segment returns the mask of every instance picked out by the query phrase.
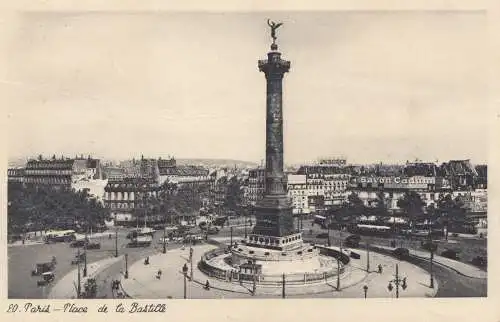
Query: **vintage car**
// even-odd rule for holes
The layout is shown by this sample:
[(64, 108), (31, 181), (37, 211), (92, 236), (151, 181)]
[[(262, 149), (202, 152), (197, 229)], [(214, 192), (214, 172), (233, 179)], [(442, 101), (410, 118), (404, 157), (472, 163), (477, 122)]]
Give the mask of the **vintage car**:
[(52, 282), (55, 278), (55, 274), (51, 271), (47, 272), (43, 272), (45, 273), (41, 274), (41, 279), (37, 281), (37, 286), (44, 286)]
[(406, 248), (396, 248), (393, 252), (393, 256), (401, 260), (403, 260), (409, 258), (410, 256), (409, 250)]
[(90, 250), (95, 249), (99, 249), (101, 248), (101, 244), (96, 242), (89, 242), (86, 247), (86, 248)]
[(39, 276), (45, 273), (45, 272), (49, 272), (53, 270), (56, 264), (55, 260), (54, 258), (51, 262), (41, 263), (39, 263), (35, 264), (35, 268), (31, 273), (32, 276)]
[(357, 248), (359, 247), (359, 244), (361, 240), (361, 237), (358, 235), (351, 235), (346, 238), (345, 239), (345, 245), (346, 247)]
[(80, 240), (76, 240), (72, 242), (71, 241), (70, 247), (75, 248), (77, 248), (84, 247), (87, 242), (88, 244), (88, 241), (84, 239), (78, 239)]

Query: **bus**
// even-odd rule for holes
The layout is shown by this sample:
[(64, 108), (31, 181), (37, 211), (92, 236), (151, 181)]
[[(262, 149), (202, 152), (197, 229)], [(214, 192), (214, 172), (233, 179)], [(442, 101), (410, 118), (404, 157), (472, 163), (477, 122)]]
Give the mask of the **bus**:
[(362, 224), (358, 224), (352, 227), (350, 232), (362, 235), (384, 236), (388, 236), (391, 235), (392, 229), (388, 226), (376, 225)]
[(142, 235), (144, 236), (138, 236), (134, 238), (133, 238), (131, 242), (127, 244), (127, 247), (131, 248), (140, 247), (149, 247), (151, 244), (153, 239), (151, 236), (147, 235)]
[(314, 223), (319, 225), (323, 227), (324, 229), (326, 226), (326, 217), (319, 215), (315, 215), (314, 218)]
[(75, 234), (76, 234), (75, 230), (51, 230), (53, 231), (48, 231), (45, 235), (45, 241), (49, 243), (52, 242), (69, 242), (75, 240), (76, 238)]

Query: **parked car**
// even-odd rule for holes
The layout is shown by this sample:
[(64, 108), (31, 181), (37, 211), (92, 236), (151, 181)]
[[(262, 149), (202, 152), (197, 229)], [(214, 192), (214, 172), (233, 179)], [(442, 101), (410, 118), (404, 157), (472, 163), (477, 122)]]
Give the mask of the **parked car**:
[(435, 252), (437, 250), (438, 246), (436, 243), (428, 242), (422, 242), (421, 245), (422, 248), (429, 251)]
[(55, 278), (55, 274), (51, 271), (47, 272), (43, 272), (45, 273), (41, 274), (41, 279), (37, 281), (37, 286), (44, 286), (52, 282)]
[(447, 249), (441, 253), (441, 256), (455, 260), (458, 260), (459, 258), (459, 254), (458, 256), (459, 251), (451, 249)]
[(350, 257), (356, 259), (360, 259), (360, 254), (356, 253), (351, 251), (350, 253)]
[(176, 243), (182, 243), (184, 241), (184, 237), (182, 236), (176, 236), (172, 238), (172, 241)]
[(409, 250), (406, 248), (396, 248), (393, 252), (393, 254), (396, 258), (401, 259), (405, 259), (409, 258), (410, 254), (409, 255)]
[(128, 239), (133, 239), (137, 237), (138, 233), (135, 229), (134, 231), (129, 232), (126, 237)]
[(217, 227), (211, 226), (213, 227), (209, 227), (206, 232), (208, 233), (206, 234), (214, 235), (219, 233), (219, 228)]
[(472, 260), (472, 264), (476, 266), (483, 267), (487, 267), (487, 257), (485, 256), (477, 256)]
[(96, 242), (90, 242), (88, 243), (86, 248), (89, 249), (99, 249), (101, 248), (101, 244)]
[(81, 240), (76, 240), (72, 242), (71, 241), (70, 247), (74, 248), (78, 248), (86, 246), (84, 245), (89, 241), (87, 241), (83, 239), (79, 239)]
[(158, 244), (162, 244), (164, 243), (168, 244), (171, 240), (171, 238), (167, 237), (163, 237), (158, 240)]
[(346, 238), (345, 239), (345, 245), (346, 247), (357, 248), (359, 247), (359, 244), (361, 240), (361, 237), (358, 235), (351, 235)]
[(35, 264), (35, 268), (31, 273), (32, 276), (39, 276), (47, 272), (49, 272), (53, 270), (55, 266), (55, 262), (54, 260), (50, 262), (40, 263)]

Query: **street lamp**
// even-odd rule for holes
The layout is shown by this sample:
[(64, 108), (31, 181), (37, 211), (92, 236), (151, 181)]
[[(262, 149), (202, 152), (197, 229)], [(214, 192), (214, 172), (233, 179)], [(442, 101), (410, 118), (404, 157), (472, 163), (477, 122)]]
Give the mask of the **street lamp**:
[(190, 253), (189, 260), (191, 268), (190, 277), (190, 281), (194, 280), (193, 279), (193, 249), (191, 245), (190, 247)]
[(396, 286), (396, 298), (399, 298), (399, 289), (400, 285), (401, 287), (404, 291), (407, 287), (407, 282), (406, 277), (401, 278), (399, 274), (398, 268), (398, 264), (396, 264), (396, 271), (395, 278), (389, 282), (388, 289), (390, 293), (393, 289), (392, 283), (394, 283)]
[(337, 291), (340, 291), (340, 271), (341, 261), (340, 261), (342, 254), (342, 241), (341, 239), (340, 244), (339, 253), (337, 257), (337, 283), (336, 287)]
[(368, 286), (366, 285), (363, 286), (364, 293), (364, 297), (366, 300), (367, 296)]
[(233, 226), (231, 226), (230, 229), (230, 248), (232, 248), (233, 244)]
[(370, 260), (369, 255), (370, 257), (369, 247), (368, 240), (366, 243), (367, 260), (367, 265), (366, 269), (367, 273), (369, 273), (370, 267)]
[(116, 228), (115, 231), (115, 257), (118, 257), (118, 228)]
[(128, 279), (129, 274), (128, 273), (128, 254), (125, 254), (125, 271), (124, 278), (127, 279)]
[(163, 254), (166, 254), (166, 216), (164, 213), (164, 217), (163, 234)]
[(252, 292), (252, 296), (255, 296), (256, 290), (257, 274), (256, 269), (256, 261), (254, 256), (252, 263), (253, 273), (253, 283)]
[(285, 298), (286, 297), (285, 292), (285, 286), (286, 282), (285, 275), (283, 272), (282, 277), (282, 298)]
[(327, 224), (327, 231), (328, 239), (327, 244), (328, 242), (328, 247), (332, 246), (331, 245), (330, 236), (330, 225), (328, 221)]
[(77, 266), (78, 264), (77, 271), (77, 298), (80, 298), (81, 294), (81, 280), (80, 263), (80, 248), (78, 248), (77, 253)]
[(247, 226), (248, 222), (247, 215), (247, 211), (245, 211), (244, 218), (245, 222), (244, 226), (245, 232), (245, 238), (246, 240), (248, 236), (247, 235)]
[(186, 262), (182, 268), (182, 270), (184, 277), (184, 299), (188, 298), (187, 297), (187, 276), (188, 268)]
[(429, 240), (430, 260), (430, 288), (434, 288), (433, 266), (434, 253), (437, 249), (437, 245), (434, 244), (432, 240), (432, 223), (429, 223)]

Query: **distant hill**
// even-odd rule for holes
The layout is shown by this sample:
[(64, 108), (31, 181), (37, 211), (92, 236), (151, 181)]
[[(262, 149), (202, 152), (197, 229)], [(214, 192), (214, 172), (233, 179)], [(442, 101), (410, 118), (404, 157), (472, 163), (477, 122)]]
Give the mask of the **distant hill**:
[(213, 167), (233, 167), (235, 166), (239, 168), (246, 167), (255, 167), (259, 164), (255, 162), (244, 161), (240, 160), (224, 159), (199, 159), (176, 159), (177, 165), (202, 165), (208, 167), (212, 166)]
[[(252, 167), (257, 167), (259, 163), (240, 160), (224, 159), (205, 159), (202, 158), (198, 159), (176, 159), (178, 165), (202, 165), (208, 167), (234, 167), (235, 165), (239, 168)], [(8, 168), (20, 167), (24, 167), (26, 163), (26, 158), (14, 158), (9, 158), (8, 163)], [(108, 162), (111, 162), (115, 164), (119, 164), (121, 160), (117, 160), (104, 158), (100, 160), (104, 164)]]
[(26, 163), (26, 158), (9, 158), (8, 161), (8, 168), (12, 168), (25, 167)]

